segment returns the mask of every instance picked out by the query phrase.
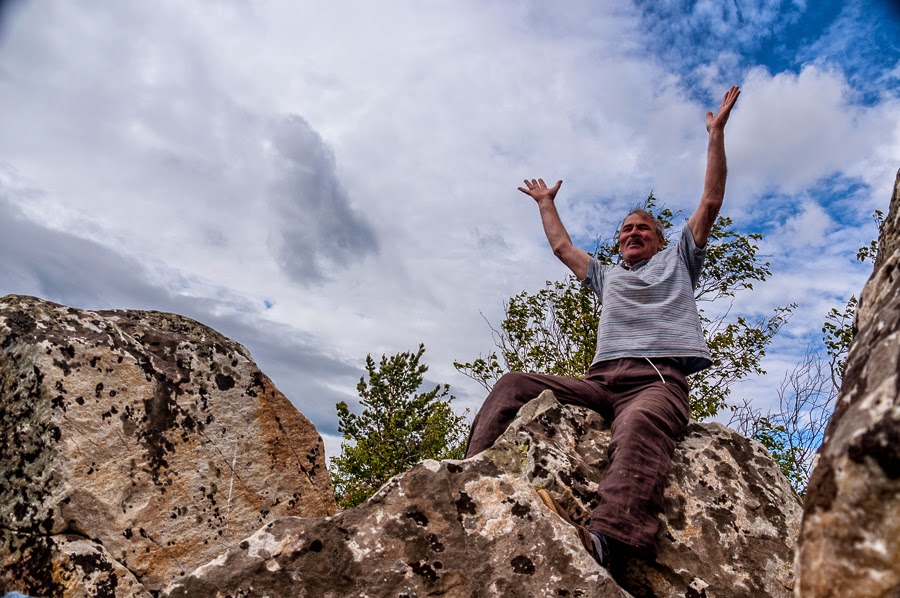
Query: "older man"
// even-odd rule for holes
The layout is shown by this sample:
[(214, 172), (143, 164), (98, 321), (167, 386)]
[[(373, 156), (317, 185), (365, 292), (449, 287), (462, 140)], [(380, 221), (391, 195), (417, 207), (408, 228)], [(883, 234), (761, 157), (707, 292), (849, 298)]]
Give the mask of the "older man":
[(645, 549), (652, 547), (659, 523), (657, 518), (677, 436), (689, 421), (688, 385), (685, 377), (712, 365), (693, 295), (705, 256), (705, 245), (724, 198), (726, 175), (724, 127), (741, 91), (735, 86), (726, 92), (717, 114), (706, 113), (706, 125), (709, 136), (705, 183), (701, 201), (674, 244), (666, 249), (661, 224), (644, 210), (633, 210), (622, 222), (618, 236), (622, 262), (608, 267), (574, 245), (560, 219), (554, 201), (563, 181), (549, 188), (542, 179), (527, 180), (519, 190), (533, 198), (539, 207), (544, 231), (555, 255), (584, 283), (598, 293), (604, 308), (598, 332), (597, 353), (584, 380), (539, 374), (509, 373), (497, 382), (474, 420), (466, 456), (470, 457), (490, 447), (509, 425), (524, 404), (549, 388), (561, 402), (589, 407), (612, 419), (608, 475), (598, 488), (600, 504), (591, 514), (589, 530), (580, 529), (582, 540), (600, 564), (608, 567), (611, 553), (622, 545)]

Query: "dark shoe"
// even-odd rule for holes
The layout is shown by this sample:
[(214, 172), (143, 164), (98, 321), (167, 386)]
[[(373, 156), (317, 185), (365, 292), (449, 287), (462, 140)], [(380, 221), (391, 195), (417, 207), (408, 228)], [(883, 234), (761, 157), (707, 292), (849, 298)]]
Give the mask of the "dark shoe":
[(540, 498), (549, 509), (570, 525), (574, 527), (584, 547), (597, 563), (605, 568), (609, 568), (610, 560), (609, 544), (607, 538), (602, 534), (598, 532), (593, 532), (582, 526), (574, 522), (555, 500), (546, 489), (538, 489), (537, 492)]
[(609, 569), (611, 564), (611, 553), (609, 547), (610, 543), (608, 539), (603, 533), (595, 531), (589, 531), (593, 541), (593, 555), (596, 561), (603, 567)]

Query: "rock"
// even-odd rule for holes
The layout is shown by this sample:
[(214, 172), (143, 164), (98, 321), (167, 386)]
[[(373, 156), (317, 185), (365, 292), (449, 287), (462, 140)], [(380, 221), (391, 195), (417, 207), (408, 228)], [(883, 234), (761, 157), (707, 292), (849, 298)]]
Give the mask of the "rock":
[[(132, 573), (115, 560), (100, 544), (80, 536), (57, 535), (48, 537), (46, 542), (29, 544), (27, 548), (18, 555), (23, 562), (30, 562), (34, 559), (49, 566), (39, 571), (49, 580), (53, 580), (52, 595), (71, 596), (124, 597), (150, 598), (151, 594), (145, 590)], [(17, 539), (4, 537), (2, 541), (4, 546)], [(8, 532), (3, 531), (0, 535), (5, 536)]]
[(79, 310), (28, 297), (8, 296), (0, 299), (0, 435), (7, 441), (0, 446), (0, 592), (17, 590), (32, 595), (75, 596), (141, 596), (156, 592), (268, 522), (288, 516), (317, 517), (336, 511), (324, 460), (324, 446), (315, 429), (256, 367), (245, 348), (188, 318), (156, 312)]
[[(678, 443), (664, 497), (661, 529), (657, 535), (655, 559), (630, 554), (623, 568), (613, 572), (618, 583), (636, 596), (673, 597), (726, 596), (730, 598), (792, 595), (794, 546), (802, 515), (799, 499), (764, 447), (719, 424), (690, 423)], [(597, 504), (596, 486), (604, 479), (608, 465), (606, 451), (609, 441), (609, 426), (597, 413), (583, 408), (547, 404), (544, 398), (527, 405), (514, 425), (495, 445), (494, 451), (528, 446), (528, 457), (522, 469), (533, 485), (547, 488), (578, 522), (588, 523), (590, 513)]]
[(889, 213), (880, 237), (875, 271), (862, 292), (856, 316), (856, 332), (847, 361), (836, 409), (827, 428), (807, 490), (802, 528), (798, 543), (798, 595), (804, 597), (831, 596), (852, 597), (899, 596), (900, 592), (900, 213), (900, 175), (898, 171)]
[(425, 462), (393, 479), (365, 504), (331, 518), (277, 520), (166, 589), (165, 596), (279, 595), (345, 597), (427, 596), (682, 596), (790, 596), (792, 589), (793, 540), (799, 528), (801, 504), (763, 447), (717, 424), (692, 424), (678, 448), (657, 543), (659, 555), (655, 563), (632, 555), (624, 567), (611, 575), (588, 556), (571, 527), (544, 507), (533, 488), (544, 487), (577, 519), (585, 520), (596, 499), (594, 489), (607, 470), (608, 424), (596, 413), (579, 407), (561, 406), (549, 391), (527, 405), (494, 447), (466, 461)]

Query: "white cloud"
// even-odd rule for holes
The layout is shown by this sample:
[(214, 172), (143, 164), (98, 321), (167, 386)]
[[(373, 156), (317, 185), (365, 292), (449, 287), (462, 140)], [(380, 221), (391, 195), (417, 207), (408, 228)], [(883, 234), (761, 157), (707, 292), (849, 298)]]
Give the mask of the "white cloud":
[(742, 89), (740, 118), (736, 118), (730, 133), (730, 146), (733, 162), (739, 162), (743, 176), (758, 181), (757, 185), (773, 184), (789, 193), (795, 193), (850, 162), (872, 141), (857, 126), (859, 109), (850, 105), (847, 96), (848, 88), (840, 73), (826, 72), (809, 66), (798, 75), (783, 73), (772, 76), (762, 68), (750, 72)]
[(811, 201), (807, 201), (801, 207), (801, 211), (790, 219), (785, 225), (784, 238), (793, 245), (809, 245), (818, 244), (825, 238), (825, 234), (834, 224), (828, 213), (819, 205)]
[(900, 106), (894, 99), (869, 107), (852, 104), (847, 83), (840, 72), (809, 66), (798, 74), (782, 73), (772, 75), (762, 68), (751, 70), (743, 86), (739, 106), (729, 127), (727, 144), (730, 164), (729, 197), (734, 198), (736, 204), (747, 211), (752, 207), (745, 204), (759, 194), (772, 191), (794, 195), (839, 172), (871, 186), (875, 202), (869, 201), (866, 210), (884, 203), (896, 163)]

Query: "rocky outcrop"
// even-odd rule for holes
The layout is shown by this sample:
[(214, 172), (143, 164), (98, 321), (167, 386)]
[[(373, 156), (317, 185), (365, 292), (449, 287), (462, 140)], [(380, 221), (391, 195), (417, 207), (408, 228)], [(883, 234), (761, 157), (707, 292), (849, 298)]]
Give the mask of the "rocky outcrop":
[(289, 516), (316, 517), (335, 513), (321, 439), (313, 427), (256, 367), (244, 347), (187, 318), (159, 312), (78, 310), (28, 297), (8, 296), (0, 299), (0, 438), (0, 592), (16, 590), (37, 596), (136, 596), (153, 594), (271, 521)]
[(800, 502), (763, 447), (717, 424), (691, 424), (678, 444), (656, 544), (657, 557), (630, 553), (611, 573), (599, 567), (583, 549), (573, 529), (543, 505), (534, 488), (545, 488), (577, 519), (585, 522), (597, 499), (595, 489), (607, 471), (608, 424), (594, 411), (558, 404), (549, 391), (529, 404), (493, 448), (467, 461), (425, 462), (391, 481), (363, 506), (336, 515), (319, 435), (252, 362), (244, 347), (187, 318), (153, 312), (89, 312), (25, 297), (0, 298), (0, 432), (7, 441), (0, 448), (0, 592), (16, 590), (36, 596), (155, 596), (209, 596), (241, 595), (357, 597), (362, 596), (672, 596), (786, 597), (792, 592), (792, 555), (800, 518)]
[(631, 596), (681, 597), (726, 596), (730, 598), (791, 595), (794, 540), (799, 528), (801, 508), (797, 497), (763, 447), (717, 424), (691, 424), (678, 446), (657, 541), (657, 559), (630, 554), (622, 567), (608, 574), (587, 555), (571, 527), (545, 508), (534, 490), (543, 486), (577, 519), (585, 521), (597, 498), (594, 489), (606, 473), (609, 426), (597, 413), (578, 407), (560, 406), (549, 391), (527, 405), (493, 448), (467, 461), (424, 462), (392, 480), (365, 504), (333, 517), (313, 519), (290, 518), (272, 522), (166, 590), (167, 597), (241, 595), (358, 597), (411, 596), (485, 597), (516, 596)]
[(889, 213), (879, 239), (879, 251), (874, 272), (861, 294), (855, 325), (857, 330), (845, 368), (842, 387), (835, 412), (828, 426), (808, 488), (797, 560), (799, 597), (856, 597), (900, 596), (900, 175), (898, 171)]

